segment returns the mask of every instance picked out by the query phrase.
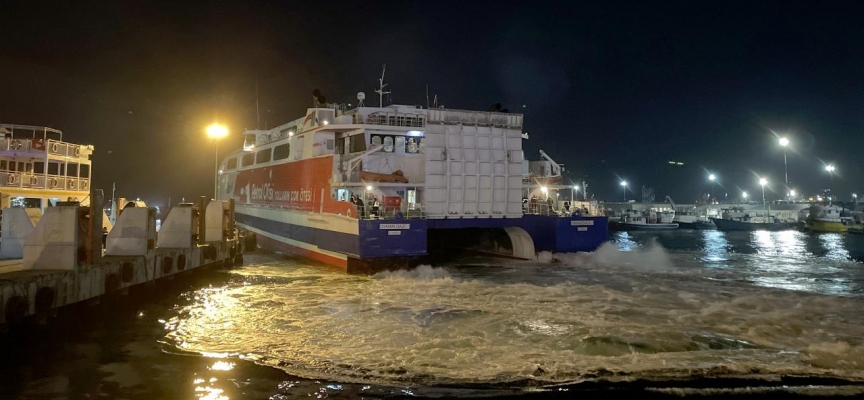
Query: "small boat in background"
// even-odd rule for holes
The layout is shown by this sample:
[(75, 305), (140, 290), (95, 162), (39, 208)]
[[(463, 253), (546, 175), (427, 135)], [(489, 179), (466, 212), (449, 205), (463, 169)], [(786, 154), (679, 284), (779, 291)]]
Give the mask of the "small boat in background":
[(706, 215), (702, 215), (693, 208), (689, 210), (683, 210), (668, 196), (666, 196), (667, 201), (671, 204), (674, 214), (673, 223), (677, 223), (679, 229), (693, 229), (697, 230), (712, 229), (716, 229), (715, 225), (710, 221)]
[(842, 217), (842, 208), (833, 204), (825, 206), (818, 204), (813, 204), (809, 209), (809, 215), (805, 222), (806, 229), (813, 232), (846, 233), (854, 223), (853, 219), (849, 217)]
[(792, 229), (796, 228), (797, 222), (790, 222), (782, 221), (775, 216), (769, 215), (751, 215), (740, 208), (722, 209), (721, 218), (710, 218), (719, 231), (753, 231), (764, 230), (775, 231)]
[(644, 212), (630, 209), (618, 220), (610, 220), (610, 228), (617, 230), (673, 230), (678, 228), (678, 224), (673, 222), (675, 213), (666, 211), (658, 212)]

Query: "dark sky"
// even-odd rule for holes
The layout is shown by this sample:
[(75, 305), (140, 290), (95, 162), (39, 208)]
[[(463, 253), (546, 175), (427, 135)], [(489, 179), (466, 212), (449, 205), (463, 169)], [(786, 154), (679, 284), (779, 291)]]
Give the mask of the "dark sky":
[[(812, 192), (831, 185), (822, 161), (838, 165), (833, 185), (840, 196), (861, 189), (864, 146), (864, 3), (858, 2), (519, 2), (276, 2), (67, 2), (1, 1), (0, 10), (0, 121), (8, 123), (47, 125), (63, 130), (70, 141), (95, 144), (95, 185), (107, 189), (116, 181), (119, 194), (158, 202), (212, 193), (213, 151), (201, 129), (214, 118), (226, 122), (236, 134), (255, 125), (255, 84), (259, 87), (262, 125), (274, 126), (301, 116), (310, 102), (312, 88), (321, 88), (330, 101), (351, 102), (358, 91), (372, 92), (384, 63), (395, 103), (425, 104), (425, 85), (448, 108), (487, 109), (493, 102), (526, 113), (526, 155), (536, 159), (541, 148), (570, 169), (574, 177), (586, 176), (592, 191), (602, 198), (619, 199), (618, 175), (635, 186), (653, 186), (659, 198), (668, 193), (680, 202), (691, 201), (707, 188), (707, 171), (715, 172), (732, 199), (742, 190), (758, 193), (757, 174), (769, 177), (768, 199), (783, 196), (783, 155), (771, 131), (786, 134), (792, 142), (788, 172), (796, 190)], [(239, 146), (239, 135), (221, 145), (223, 154)], [(682, 167), (669, 167), (668, 159), (687, 163)]]

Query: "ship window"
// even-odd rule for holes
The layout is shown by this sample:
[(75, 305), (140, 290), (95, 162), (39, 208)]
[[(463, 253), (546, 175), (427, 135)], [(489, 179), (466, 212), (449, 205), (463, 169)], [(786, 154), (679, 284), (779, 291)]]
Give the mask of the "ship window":
[(34, 170), (33, 172), (37, 174), (44, 174), (44, 170), (45, 166), (44, 162), (35, 162), (34, 165)]
[(5, 160), (0, 160), (0, 170), (6, 170), (7, 168), (7, 161)]
[(255, 153), (248, 153), (243, 156), (242, 161), (242, 166), (245, 167), (250, 166), (254, 164), (255, 157)]
[(32, 163), (29, 163), (29, 162), (25, 164), (25, 171), (29, 173), (32, 173)]
[(407, 141), (406, 152), (409, 153), (417, 153), (418, 151), (418, 145), (414, 138), (408, 138)]
[(371, 140), (371, 144), (374, 146), (380, 146), (382, 143), (382, 138), (383, 137), (375, 135), (377, 136), (372, 136)]
[(260, 164), (263, 163), (269, 162), (271, 159), (272, 152), (272, 148), (268, 148), (257, 152), (256, 159), (256, 163)]
[(350, 137), (350, 141), (349, 152), (353, 153), (366, 151), (366, 144), (365, 140), (364, 135), (356, 135)]
[(384, 149), (382, 149), (386, 152), (393, 152), (394, 147), (393, 144), (393, 137), (387, 135), (384, 139)]
[(16, 165), (17, 165), (14, 161), (10, 161), (9, 164), (9, 171), (16, 171)]
[(70, 177), (77, 177), (78, 173), (78, 165), (76, 164), (68, 164), (67, 167), (67, 173), (66, 175)]
[(398, 137), (395, 137), (395, 151), (396, 149), (398, 154), (399, 153), (404, 152), (405, 146), (406, 140), (405, 142), (405, 137), (400, 136), (396, 136)]
[(235, 157), (233, 157), (227, 160), (227, 169), (229, 170), (233, 170), (237, 168), (237, 163), (238, 165), (237, 158)]
[(275, 146), (273, 152), (273, 160), (280, 160), (288, 158), (290, 153), (290, 144), (286, 143), (279, 145)]
[(51, 175), (58, 175), (59, 167), (60, 166), (56, 163), (49, 163), (48, 166), (48, 174)]
[(25, 167), (24, 162), (18, 162), (18, 171), (22, 172), (25, 171)]
[(89, 178), (90, 176), (90, 165), (88, 164), (81, 164), (80, 167), (80, 177), (83, 178)]

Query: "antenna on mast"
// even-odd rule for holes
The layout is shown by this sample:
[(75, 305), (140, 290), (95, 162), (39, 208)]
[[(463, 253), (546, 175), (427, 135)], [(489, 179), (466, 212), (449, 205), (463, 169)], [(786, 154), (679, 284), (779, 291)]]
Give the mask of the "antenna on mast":
[(382, 70), (382, 74), (380, 79), (379, 80), (379, 89), (378, 89), (374, 91), (379, 94), (379, 107), (383, 108), (383, 95), (392, 93), (389, 91), (384, 92), (384, 87), (388, 86), (384, 82), (384, 78), (386, 70), (386, 64), (384, 64)]
[(255, 87), (256, 91), (256, 116), (257, 122), (256, 129), (260, 130), (260, 111), (259, 104), (258, 85), (258, 81), (256, 77), (256, 83)]

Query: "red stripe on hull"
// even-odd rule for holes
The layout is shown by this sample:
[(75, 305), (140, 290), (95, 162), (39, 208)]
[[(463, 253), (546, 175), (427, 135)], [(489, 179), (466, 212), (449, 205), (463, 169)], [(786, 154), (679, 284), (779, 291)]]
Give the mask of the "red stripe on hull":
[(340, 268), (347, 271), (348, 263), (347, 259), (342, 259), (318, 252), (291, 245), (277, 240), (272, 239), (259, 233), (257, 236), (257, 240), (261, 247), (267, 248), (283, 252), (297, 255), (327, 264)]

